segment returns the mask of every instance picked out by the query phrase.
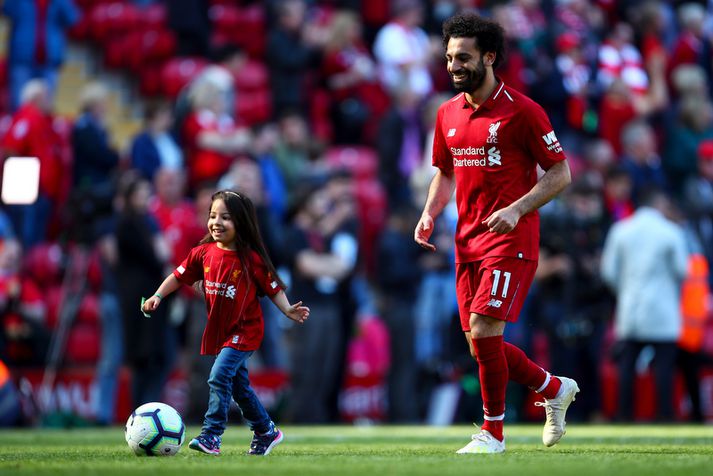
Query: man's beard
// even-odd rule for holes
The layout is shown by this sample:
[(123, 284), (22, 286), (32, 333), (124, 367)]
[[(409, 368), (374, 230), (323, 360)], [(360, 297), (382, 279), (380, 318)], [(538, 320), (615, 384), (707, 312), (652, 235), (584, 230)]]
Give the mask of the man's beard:
[(462, 82), (458, 83), (454, 82), (453, 74), (450, 75), (454, 89), (458, 92), (472, 93), (481, 87), (486, 77), (486, 71), (482, 57), (476, 66), (475, 70), (471, 71), (461, 69), (467, 73), (466, 79)]

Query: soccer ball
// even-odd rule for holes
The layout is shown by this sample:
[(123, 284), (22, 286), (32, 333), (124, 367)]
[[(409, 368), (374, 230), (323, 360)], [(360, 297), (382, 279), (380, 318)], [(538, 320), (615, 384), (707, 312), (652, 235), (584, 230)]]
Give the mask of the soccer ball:
[(125, 440), (137, 456), (173, 456), (178, 452), (185, 438), (185, 427), (179, 413), (171, 406), (158, 402), (152, 402), (139, 406), (128, 418), (125, 429)]

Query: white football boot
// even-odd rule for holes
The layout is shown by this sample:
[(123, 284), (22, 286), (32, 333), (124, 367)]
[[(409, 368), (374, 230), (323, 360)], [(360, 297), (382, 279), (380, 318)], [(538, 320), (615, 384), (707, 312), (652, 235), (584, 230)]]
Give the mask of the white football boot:
[(468, 444), (456, 452), (458, 454), (488, 454), (503, 453), (505, 450), (505, 445), (504, 440), (500, 441), (493, 437), (491, 433), (486, 430), (482, 430), (477, 434), (473, 434), (472, 439)]
[(545, 446), (550, 447), (556, 444), (566, 432), (566, 423), (565, 418), (567, 409), (574, 400), (576, 395), (580, 390), (575, 380), (565, 377), (558, 377), (561, 382), (561, 387), (556, 397), (552, 399), (547, 399), (543, 402), (536, 402), (535, 405), (545, 407), (546, 415), (546, 421), (543, 430), (542, 440)]

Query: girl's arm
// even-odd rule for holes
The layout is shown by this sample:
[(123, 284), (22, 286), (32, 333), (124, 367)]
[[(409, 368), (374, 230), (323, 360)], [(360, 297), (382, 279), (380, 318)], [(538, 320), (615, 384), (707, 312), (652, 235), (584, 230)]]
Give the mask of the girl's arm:
[(307, 306), (303, 306), (301, 301), (291, 305), (284, 291), (280, 290), (278, 293), (271, 297), (272, 301), (284, 315), (295, 322), (302, 323), (308, 318), (310, 310)]
[(153, 296), (146, 300), (142, 309), (144, 312), (149, 313), (157, 309), (161, 301), (170, 294), (177, 290), (182, 285), (173, 274), (169, 274), (156, 291)]

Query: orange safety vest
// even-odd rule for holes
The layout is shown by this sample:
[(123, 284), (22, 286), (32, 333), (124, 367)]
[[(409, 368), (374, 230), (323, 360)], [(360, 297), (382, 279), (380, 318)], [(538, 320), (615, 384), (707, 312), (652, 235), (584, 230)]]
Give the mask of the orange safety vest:
[(0, 388), (4, 386), (9, 380), (10, 378), (10, 374), (9, 370), (2, 360), (0, 360)]
[(681, 296), (682, 330), (678, 343), (679, 347), (690, 352), (697, 352), (701, 350), (703, 343), (706, 323), (710, 310), (710, 290), (708, 282), (709, 268), (705, 256), (698, 254), (692, 254), (689, 258), (687, 275), (682, 286)]

